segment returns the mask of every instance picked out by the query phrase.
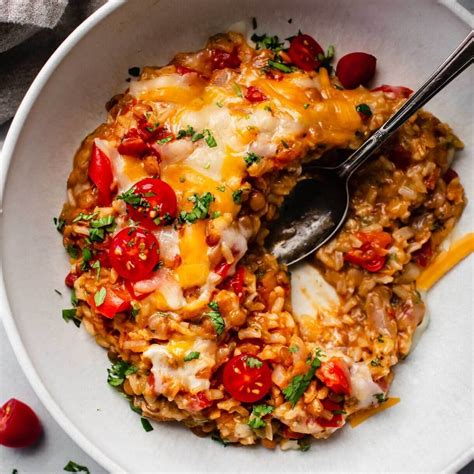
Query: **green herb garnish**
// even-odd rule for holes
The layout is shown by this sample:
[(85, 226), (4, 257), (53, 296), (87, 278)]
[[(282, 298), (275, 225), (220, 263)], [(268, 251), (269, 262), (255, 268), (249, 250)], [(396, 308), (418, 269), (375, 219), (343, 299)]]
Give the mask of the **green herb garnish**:
[(319, 358), (320, 352), (316, 351), (314, 358), (309, 360), (310, 367), (306, 374), (301, 374), (296, 376), (292, 379), (287, 387), (282, 390), (285, 397), (287, 401), (291, 402), (293, 408), (308, 387), (313, 378), (316, 371), (320, 366), (321, 362)]
[(379, 394), (375, 394), (374, 396), (379, 403), (383, 403), (387, 401), (388, 399), (384, 393), (377, 393)]
[(263, 158), (258, 155), (254, 153), (250, 152), (248, 152), (246, 156), (244, 158), (245, 164), (246, 162), (247, 167), (249, 167), (254, 164), (259, 162), (259, 161)]
[(111, 369), (107, 369), (108, 374), (107, 379), (108, 384), (114, 387), (118, 387), (123, 384), (127, 375), (133, 374), (137, 372), (138, 368), (124, 361), (120, 360), (112, 365)]
[(275, 35), (276, 36), (270, 36), (265, 34), (259, 35), (255, 33), (251, 36), (251, 40), (256, 44), (255, 50), (265, 49), (269, 49), (277, 52), (281, 50), (285, 42), (280, 42), (279, 37)]
[(241, 204), (242, 194), (242, 190), (240, 189), (233, 191), (232, 195), (233, 201), (237, 204)]
[(207, 144), (210, 148), (213, 148), (217, 146), (217, 143), (214, 137), (209, 129), (205, 129), (203, 132), (204, 134), (205, 140)]
[(372, 366), (373, 367), (377, 367), (381, 365), (381, 362), (379, 358), (378, 357), (374, 359), (370, 362), (371, 367)]
[(133, 77), (138, 77), (140, 74), (140, 68), (138, 67), (132, 67), (128, 69), (128, 74)]
[(107, 294), (106, 288), (105, 287), (101, 287), (94, 295), (94, 302), (97, 307), (101, 306), (104, 302)]
[(372, 116), (372, 112), (370, 107), (367, 104), (363, 103), (361, 104), (359, 104), (355, 107), (357, 112), (362, 115), (365, 117), (363, 118), (369, 118)]
[(235, 92), (238, 97), (242, 98), (243, 96), (241, 88), (235, 81), (233, 84), (234, 93)]
[(251, 368), (258, 368), (262, 367), (263, 363), (259, 359), (249, 356), (246, 359), (246, 365)]
[(209, 217), (209, 210), (211, 203), (215, 201), (215, 197), (209, 192), (207, 192), (201, 195), (195, 194), (187, 199), (195, 204), (191, 212), (181, 211), (179, 216), (179, 220), (183, 223), (185, 222), (189, 224), (193, 223), (199, 219), (204, 219)]
[(269, 67), (280, 71), (286, 73), (290, 73), (295, 72), (296, 68), (275, 60), (268, 60), (268, 65)]
[(200, 356), (200, 352), (194, 351), (192, 351), (185, 355), (184, 360), (186, 362), (196, 359), (198, 359)]
[(59, 232), (62, 232), (66, 223), (67, 222), (63, 219), (54, 217), (56, 218), (53, 218), (53, 222)]
[(107, 216), (101, 218), (97, 220), (90, 220), (89, 239), (93, 242), (102, 242), (105, 238), (105, 234), (112, 232), (115, 228), (115, 218), (112, 216)]
[(85, 472), (86, 474), (90, 474), (90, 473), (89, 469), (85, 466), (81, 465), (78, 464), (73, 461), (69, 461), (65, 467), (63, 469), (64, 471), (71, 472)]
[(275, 407), (269, 405), (263, 404), (253, 406), (251, 414), (249, 418), (248, 424), (251, 428), (256, 429), (262, 428), (266, 426), (266, 422), (262, 418), (266, 415), (271, 414)]
[(153, 428), (149, 420), (143, 417), (141, 419), (141, 423), (144, 430), (147, 432), (153, 431)]
[(98, 213), (97, 212), (89, 214), (85, 214), (81, 212), (74, 218), (72, 222), (74, 223), (82, 220), (87, 221), (89, 221), (93, 219), (97, 216)]
[(289, 347), (289, 352), (291, 353), (295, 353), (299, 351), (299, 347), (294, 345)]
[(220, 312), (219, 307), (217, 302), (213, 301), (208, 304), (212, 311), (208, 311), (205, 315), (209, 317), (215, 329), (217, 335), (221, 335), (223, 333), (225, 326), (225, 322)]
[(162, 145), (167, 143), (171, 141), (173, 138), (172, 136), (168, 136), (166, 137), (165, 137), (156, 141), (157, 144)]
[(62, 312), (62, 317), (65, 322), (69, 323), (69, 321), (71, 321), (77, 326), (75, 327), (80, 327), (81, 323), (81, 319), (77, 318), (77, 312), (75, 308), (70, 308), (72, 309), (63, 309)]
[(79, 254), (79, 250), (75, 247), (71, 245), (68, 245), (66, 248), (67, 253), (68, 253), (71, 258), (77, 259)]
[(229, 445), (230, 443), (222, 438), (218, 432), (216, 431), (211, 435), (211, 439), (224, 446), (225, 447)]

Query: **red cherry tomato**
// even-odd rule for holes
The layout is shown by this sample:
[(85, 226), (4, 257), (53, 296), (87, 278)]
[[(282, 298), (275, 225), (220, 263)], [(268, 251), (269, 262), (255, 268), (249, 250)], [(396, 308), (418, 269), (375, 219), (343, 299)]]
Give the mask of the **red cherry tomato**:
[(306, 34), (299, 34), (292, 38), (289, 46), (288, 54), (291, 60), (296, 66), (305, 71), (309, 71), (314, 70), (320, 66), (322, 62), (317, 58), (321, 53), (324, 57), (324, 51), (320, 45), (310, 36)]
[(376, 58), (372, 55), (361, 52), (355, 52), (343, 56), (338, 62), (336, 69), (336, 74), (343, 86), (347, 89), (353, 89), (368, 82), (374, 76), (376, 67)]
[(225, 261), (223, 261), (215, 267), (213, 271), (217, 274), (224, 280), (227, 276), (231, 267), (231, 264), (230, 264)]
[(385, 264), (387, 251), (385, 249), (391, 244), (392, 240), (391, 235), (385, 232), (357, 232), (356, 237), (363, 242), (360, 248), (356, 248), (348, 252), (344, 256), (344, 260), (350, 263), (358, 265), (371, 272), (376, 272), (382, 269)]
[(42, 431), (41, 424), (37, 416), (29, 406), (22, 402), (16, 399), (11, 399), (0, 408), (0, 445), (15, 448), (21, 448), (29, 446), (36, 442), (40, 436)]
[[(226, 390), (236, 400), (247, 403), (252, 403), (261, 399), (267, 395), (271, 387), (271, 370), (266, 362), (247, 354), (242, 354), (232, 358), (225, 366), (223, 372), (223, 383)], [(251, 363), (256, 361), (258, 366)], [(250, 363), (254, 367), (249, 367)]]
[(97, 147), (94, 142), (92, 149), (88, 172), (90, 178), (97, 188), (98, 192), (98, 206), (109, 206), (112, 200), (111, 195), (111, 186), (113, 182), (113, 174), (110, 160), (105, 153)]
[(78, 276), (77, 274), (70, 272), (69, 272), (65, 278), (65, 285), (69, 287), (69, 288), (73, 288), (74, 286), (74, 282), (77, 280)]
[(131, 128), (126, 134), (123, 138), (118, 148), (118, 151), (120, 154), (136, 156), (142, 156), (147, 150), (147, 145), (143, 139), (139, 135), (139, 131), (135, 128)]
[(229, 285), (233, 290), (238, 297), (240, 298), (243, 296), (243, 292), (244, 282), (245, 271), (244, 267), (240, 266), (236, 270), (234, 274), (229, 280)]
[(132, 227), (129, 227), (122, 230), (113, 237), (109, 250), (109, 260), (119, 275), (128, 280), (133, 281), (143, 280), (150, 276), (159, 259), (159, 246), (157, 241), (153, 234), (145, 229)]
[(169, 224), (177, 216), (177, 200), (176, 195), (172, 188), (165, 182), (156, 178), (145, 178), (132, 186), (133, 194), (140, 196), (140, 202), (136, 204), (127, 204), (127, 211), (131, 219), (149, 229), (154, 229), (162, 225)]
[(453, 169), (452, 168), (448, 168), (448, 169), (442, 177), (446, 184), (449, 184), (451, 181), (459, 176), (457, 172)]
[(230, 53), (226, 51), (219, 49), (213, 49), (210, 51), (211, 57), (212, 70), (227, 68), (235, 69), (240, 66), (241, 62), (238, 56), (238, 52), (235, 47)]
[(351, 386), (349, 370), (346, 363), (341, 358), (333, 357), (327, 361), (321, 363), (321, 367), (316, 371), (316, 375), (329, 389), (338, 394), (345, 394), (350, 395), (351, 390)]
[(125, 288), (118, 286), (111, 288), (105, 288), (106, 292), (105, 298), (102, 304), (98, 306), (95, 303), (94, 298), (91, 298), (90, 303), (93, 308), (99, 313), (108, 318), (113, 319), (117, 313), (123, 312), (131, 308), (131, 297)]
[(261, 102), (267, 100), (267, 98), (260, 90), (253, 86), (250, 86), (246, 91), (245, 95), (245, 99), (252, 103), (256, 103)]
[(393, 86), (384, 84), (371, 90), (372, 92), (376, 92), (381, 91), (383, 92), (391, 98), (408, 98), (414, 91), (404, 86)]
[(413, 259), (416, 263), (422, 267), (427, 267), (433, 254), (432, 244), (430, 240), (426, 241), (421, 248), (412, 254)]

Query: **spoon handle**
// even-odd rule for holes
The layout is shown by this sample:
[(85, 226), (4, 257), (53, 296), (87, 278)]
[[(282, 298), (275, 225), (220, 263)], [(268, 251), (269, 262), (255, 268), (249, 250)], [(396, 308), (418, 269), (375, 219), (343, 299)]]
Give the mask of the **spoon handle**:
[(386, 122), (356, 151), (343, 163), (336, 170), (339, 176), (348, 179), (387, 139), (419, 109), (425, 105), (428, 101), (448, 84), (473, 62), (474, 56), (474, 33), (472, 30), (469, 34), (453, 53), (448, 57), (422, 86), (407, 100), (397, 112)]

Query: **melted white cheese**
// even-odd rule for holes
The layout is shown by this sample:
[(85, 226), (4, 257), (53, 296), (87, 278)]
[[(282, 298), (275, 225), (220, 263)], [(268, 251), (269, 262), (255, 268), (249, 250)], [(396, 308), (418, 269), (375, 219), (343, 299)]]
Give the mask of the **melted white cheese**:
[(358, 363), (353, 363), (350, 368), (351, 388), (351, 395), (355, 397), (358, 401), (356, 409), (360, 409), (367, 408), (373, 405), (377, 402), (375, 395), (383, 392), (379, 385), (373, 381), (369, 368), (362, 362)]

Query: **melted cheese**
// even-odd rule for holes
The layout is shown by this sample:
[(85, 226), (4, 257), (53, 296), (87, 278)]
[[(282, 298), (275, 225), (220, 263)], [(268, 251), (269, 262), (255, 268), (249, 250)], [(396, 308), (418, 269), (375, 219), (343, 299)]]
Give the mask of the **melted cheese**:
[(350, 368), (351, 388), (351, 395), (355, 397), (358, 401), (356, 409), (360, 409), (367, 408), (375, 404), (377, 400), (376, 395), (383, 392), (379, 385), (373, 381), (369, 368), (363, 363), (353, 363)]
[[(216, 365), (216, 344), (212, 341), (200, 338), (192, 340), (187, 339), (177, 340), (171, 340), (167, 345), (152, 344), (144, 354), (144, 356), (150, 359), (152, 363), (151, 370), (154, 376), (156, 393), (165, 395), (171, 400), (180, 390), (194, 394), (210, 388), (210, 377), (212, 368)], [(199, 352), (199, 358), (184, 362), (185, 356), (191, 352)]]
[(462, 260), (472, 253), (474, 252), (474, 233), (469, 233), (454, 243), (449, 250), (441, 252), (427, 268), (420, 275), (417, 280), (417, 286), (420, 290), (427, 291), (441, 278)]
[(392, 407), (400, 402), (400, 398), (394, 397), (389, 397), (386, 401), (379, 405), (379, 406), (360, 411), (350, 416), (348, 420), (351, 427), (354, 428), (365, 421), (369, 418), (376, 414), (385, 410)]

